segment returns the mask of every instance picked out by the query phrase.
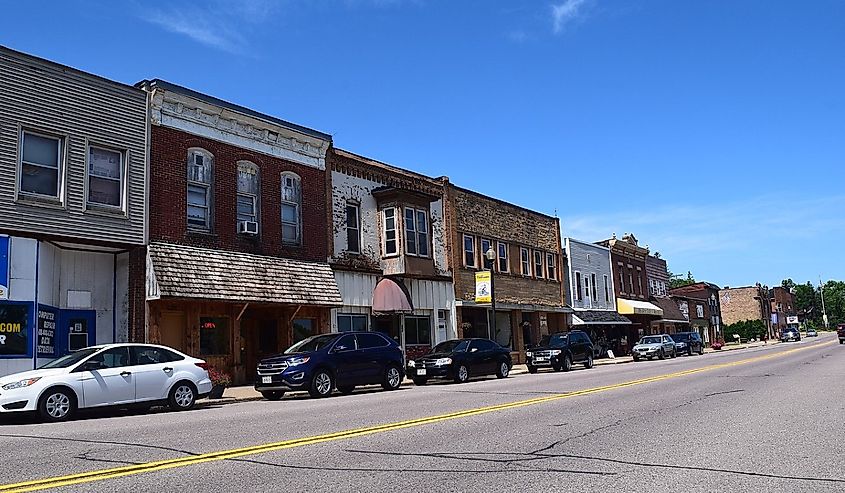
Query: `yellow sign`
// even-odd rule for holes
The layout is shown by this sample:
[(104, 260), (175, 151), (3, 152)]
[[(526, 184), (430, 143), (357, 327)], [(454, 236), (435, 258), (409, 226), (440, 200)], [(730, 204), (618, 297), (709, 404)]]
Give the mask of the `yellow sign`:
[(491, 272), (487, 271), (480, 271), (475, 274), (476, 287), (475, 302), (478, 303), (492, 303), (491, 278)]

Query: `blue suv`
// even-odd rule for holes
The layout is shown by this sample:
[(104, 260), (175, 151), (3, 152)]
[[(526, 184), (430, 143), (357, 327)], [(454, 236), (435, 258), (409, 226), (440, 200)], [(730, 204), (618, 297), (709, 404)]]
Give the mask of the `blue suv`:
[(314, 397), (327, 397), (336, 389), (343, 394), (351, 393), (357, 385), (381, 384), (386, 391), (400, 388), (403, 378), (404, 359), (402, 351), (395, 341), (378, 332), (346, 332), (312, 336), (292, 346), (283, 353), (263, 360), (258, 364), (255, 387), (268, 400), (280, 400), (288, 390), (306, 390)]

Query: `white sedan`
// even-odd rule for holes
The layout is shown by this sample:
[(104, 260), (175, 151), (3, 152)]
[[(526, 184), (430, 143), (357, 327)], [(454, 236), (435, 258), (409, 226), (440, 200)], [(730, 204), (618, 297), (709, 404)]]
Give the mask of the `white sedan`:
[(191, 357), (167, 347), (145, 344), (108, 344), (82, 349), (57, 359), (35, 370), (0, 377), (0, 413), (37, 411), (45, 421), (60, 421), (68, 419), (80, 408), (140, 405), (145, 407), (166, 402), (172, 410), (187, 410), (193, 407), (197, 399), (207, 396), (212, 386), (205, 361)]

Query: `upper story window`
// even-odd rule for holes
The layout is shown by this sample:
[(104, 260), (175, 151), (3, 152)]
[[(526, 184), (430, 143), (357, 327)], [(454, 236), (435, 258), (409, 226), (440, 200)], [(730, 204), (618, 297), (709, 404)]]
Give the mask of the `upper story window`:
[(91, 206), (111, 208), (122, 210), (124, 205), (125, 175), (125, 153), (101, 147), (89, 146), (88, 153), (88, 171), (87, 204)]
[(604, 275), (603, 278), (604, 282), (604, 286), (605, 302), (609, 303), (609, 279), (608, 275)]
[(575, 278), (576, 288), (575, 292), (577, 301), (583, 301), (583, 291), (582, 278), (581, 273), (576, 271), (575, 274)]
[(360, 224), (360, 211), (358, 203), (349, 201), (346, 205), (346, 223), (347, 245), (347, 251), (353, 253), (360, 253), (360, 235), (361, 231)]
[(618, 266), (620, 284), (619, 282), (619, 288), (621, 293), (625, 293), (626, 291), (624, 275), (624, 268), (621, 263)]
[(463, 235), (464, 251), (464, 266), (469, 267), (475, 268), (476, 266), (475, 241), (475, 237), (468, 235)]
[(591, 287), (592, 299), (596, 302), (598, 302), (597, 295), (596, 274), (592, 272), (591, 277)]
[(487, 253), (492, 247), (493, 243), (491, 240), (481, 238), (481, 246), (480, 253), (482, 261), (483, 268), (488, 270), (492, 270), (494, 265), (494, 260), (487, 259)]
[(427, 257), (429, 254), (429, 250), (428, 217), (427, 212), (423, 210), (405, 207), (406, 254)]
[(398, 254), (398, 245), (396, 223), (396, 209), (392, 207), (383, 209), (384, 249), (384, 256), (390, 256)]
[(259, 202), (260, 178), (258, 166), (245, 160), (237, 163), (237, 221), (259, 222)]
[(509, 272), (509, 268), (508, 247), (507, 243), (502, 242), (498, 242), (497, 246), (498, 252), (497, 258), (498, 260), (498, 271), (505, 273)]
[(21, 158), (19, 178), (19, 192), (23, 195), (37, 196), (59, 200), (61, 195), (63, 166), (63, 139), (27, 131), (22, 131)]
[(190, 228), (210, 230), (212, 223), (211, 217), (213, 170), (213, 156), (205, 150), (199, 149), (191, 149), (188, 154), (187, 175), (187, 223)]
[(543, 257), (542, 252), (534, 251), (534, 271), (537, 278), (543, 278), (545, 269), (544, 268)]
[(530, 252), (527, 248), (521, 247), (520, 250), (520, 254), (521, 274), (524, 276), (531, 276), (531, 263)]
[(552, 280), (556, 280), (556, 259), (554, 254), (548, 253), (546, 254), (547, 274), (548, 279)]
[(301, 244), (301, 182), (300, 177), (292, 173), (283, 173), (281, 177), (281, 209), (282, 239), (283, 243), (295, 245)]

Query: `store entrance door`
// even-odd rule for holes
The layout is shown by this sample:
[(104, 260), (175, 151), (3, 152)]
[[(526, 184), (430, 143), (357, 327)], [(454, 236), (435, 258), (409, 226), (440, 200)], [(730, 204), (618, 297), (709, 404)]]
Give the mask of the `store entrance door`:
[(271, 319), (248, 319), (244, 318), (241, 322), (242, 332), (245, 336), (246, 342), (246, 349), (242, 354), (243, 359), (245, 366), (247, 381), (251, 383), (254, 379), (257, 366), (262, 359), (275, 355), (285, 348), (279, 348), (278, 321)]

